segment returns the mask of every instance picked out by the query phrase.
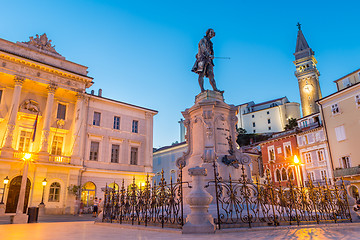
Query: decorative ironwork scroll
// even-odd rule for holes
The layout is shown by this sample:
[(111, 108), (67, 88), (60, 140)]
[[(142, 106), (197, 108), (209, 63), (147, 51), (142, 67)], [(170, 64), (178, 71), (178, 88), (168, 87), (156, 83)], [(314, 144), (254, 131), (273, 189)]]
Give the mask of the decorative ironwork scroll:
[(135, 177), (133, 178), (133, 182), (126, 188), (123, 181), (120, 189), (105, 187), (103, 222), (136, 224), (153, 225), (161, 225), (161, 227), (177, 227), (181, 228), (184, 224), (183, 215), (183, 209), (182, 168), (180, 168), (178, 179), (174, 183), (171, 177), (169, 185), (165, 180), (163, 170), (161, 173), (161, 179), (157, 185), (155, 181), (153, 185), (150, 184), (148, 175), (144, 186), (138, 187), (135, 183)]
[(258, 180), (254, 182), (246, 176), (244, 166), (242, 166), (242, 173), (240, 179), (235, 180), (230, 174), (228, 180), (224, 180), (219, 175), (217, 168), (215, 161), (213, 165), (215, 180), (208, 182), (208, 186), (212, 185), (215, 186), (215, 190), (217, 209), (217, 217), (215, 221), (219, 228), (237, 227), (270, 226), (287, 225), (309, 223), (333, 222), (352, 221), (348, 204), (347, 193), (343, 180), (340, 185), (330, 185), (328, 180), (325, 179), (326, 184), (316, 185), (310, 180), (307, 186), (297, 186), (290, 180), (286, 187), (280, 185), (275, 185), (269, 175), (266, 176), (266, 180), (262, 183)]

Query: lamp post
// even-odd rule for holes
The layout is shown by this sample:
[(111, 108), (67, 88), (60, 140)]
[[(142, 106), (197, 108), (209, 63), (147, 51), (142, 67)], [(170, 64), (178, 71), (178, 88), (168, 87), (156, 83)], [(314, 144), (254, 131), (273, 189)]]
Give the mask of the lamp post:
[(42, 180), (43, 190), (42, 195), (42, 199), (40, 204), (44, 205), (43, 198), (44, 200), (44, 194), (45, 186), (47, 185), (47, 181), (45, 177), (43, 181)]
[(294, 163), (296, 175), (297, 183), (298, 186), (300, 186), (301, 182), (301, 178), (300, 167), (301, 163), (297, 156), (295, 154), (294, 156)]
[(4, 179), (3, 184), (4, 182), (4, 185), (2, 197), (0, 204), (4, 204), (4, 202), (3, 201), (6, 189), (6, 185), (8, 184), (9, 180), (8, 176), (7, 175)]

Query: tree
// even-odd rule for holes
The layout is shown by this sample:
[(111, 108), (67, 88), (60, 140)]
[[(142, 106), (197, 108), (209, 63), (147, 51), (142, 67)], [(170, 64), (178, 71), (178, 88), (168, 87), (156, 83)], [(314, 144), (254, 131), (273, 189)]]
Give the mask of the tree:
[(288, 120), (288, 124), (285, 125), (285, 130), (291, 130), (297, 127), (297, 120), (295, 118), (291, 118), (289, 119)]
[(272, 136), (271, 135), (263, 134), (252, 134), (254, 133), (247, 134), (245, 129), (239, 128), (237, 129), (238, 135), (236, 142), (237, 142), (239, 146), (246, 146), (251, 144), (257, 142), (263, 141), (268, 139)]

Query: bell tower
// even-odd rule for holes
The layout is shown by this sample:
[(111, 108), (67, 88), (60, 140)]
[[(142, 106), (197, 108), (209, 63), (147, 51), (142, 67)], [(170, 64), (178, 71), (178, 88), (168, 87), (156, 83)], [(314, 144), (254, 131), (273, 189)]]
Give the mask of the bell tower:
[(320, 74), (316, 66), (317, 62), (314, 56), (314, 52), (309, 46), (302, 32), (300, 23), (298, 23), (298, 32), (297, 36), (296, 49), (294, 54), (295, 58), (294, 63), (296, 67), (295, 75), (298, 80), (301, 102), (302, 111), (302, 115), (306, 116), (320, 111), (315, 101), (322, 97), (319, 82), (319, 78)]

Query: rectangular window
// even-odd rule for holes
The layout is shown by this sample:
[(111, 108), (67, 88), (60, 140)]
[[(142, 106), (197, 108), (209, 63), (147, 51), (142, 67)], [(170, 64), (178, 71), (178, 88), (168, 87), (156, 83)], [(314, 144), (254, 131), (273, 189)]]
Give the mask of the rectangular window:
[(338, 104), (333, 104), (331, 107), (332, 114), (334, 115), (339, 113), (340, 112), (339, 109)]
[(271, 127), (269, 125), (268, 130), (271, 130)]
[(268, 110), (267, 113), (268, 114), (270, 114)]
[(253, 130), (253, 133), (256, 133), (256, 130)]
[(277, 153), (280, 154), (282, 153), (282, 148), (280, 147), (277, 148)]
[(131, 153), (130, 164), (133, 165), (137, 165), (138, 163), (138, 148), (134, 147), (131, 147)]
[(137, 120), (133, 120), (132, 125), (132, 132), (134, 133), (138, 133), (138, 121)]
[(272, 123), (271, 122), (270, 118), (269, 120), (268, 118), (268, 124)]
[(254, 115), (252, 115), (252, 118), (254, 118)]
[(308, 124), (306, 120), (301, 122), (301, 127), (305, 128), (306, 126), (307, 128)]
[(318, 161), (324, 161), (325, 159), (324, 154), (324, 150), (318, 150), (317, 153), (318, 157)]
[(93, 121), (93, 125), (98, 126), (100, 126), (101, 115), (102, 114), (98, 112), (94, 112)]
[(89, 160), (96, 161), (98, 161), (99, 147), (99, 142), (93, 142), (92, 140), (90, 148), (90, 155)]
[(304, 160), (305, 158), (305, 163), (311, 163), (311, 157), (309, 153), (304, 153), (303, 156)]
[(321, 175), (321, 179), (324, 180), (327, 178), (327, 174), (326, 170), (321, 170), (320, 173)]
[(0, 105), (2, 101), (3, 90), (1, 89), (0, 89)]
[[(360, 95), (356, 95), (355, 97), (356, 105), (359, 106), (360, 106)], [(1, 100), (1, 95), (0, 97), (0, 102)]]
[(54, 136), (51, 149), (51, 154), (54, 155), (62, 155), (63, 138), (62, 136)]
[(309, 172), (310, 179), (313, 181), (315, 181), (315, 176), (314, 172)]
[(114, 129), (118, 129), (119, 131), (120, 127), (120, 117), (114, 116), (114, 122), (113, 127)]
[(57, 115), (57, 119), (61, 119), (65, 120), (66, 112), (66, 105), (60, 103), (58, 104)]
[(335, 128), (335, 132), (337, 140), (338, 141), (342, 141), (346, 139), (346, 136), (344, 126), (340, 126)]
[(340, 158), (340, 163), (343, 168), (349, 168), (351, 167), (350, 160), (349, 156), (345, 156)]
[(19, 146), (18, 150), (22, 152), (29, 152), (30, 144), (31, 140), (32, 132), (28, 131), (21, 131), (20, 133)]
[(254, 121), (253, 123), (253, 127), (257, 126), (256, 125)]
[(118, 163), (119, 161), (119, 145), (114, 145), (113, 143), (111, 151), (111, 162), (114, 163)]
[(268, 153), (269, 161), (275, 161), (275, 155), (274, 146), (269, 146), (268, 149)]
[(284, 144), (284, 149), (285, 157), (289, 157), (293, 155), (292, 154), (291, 143), (289, 142), (285, 143)]

